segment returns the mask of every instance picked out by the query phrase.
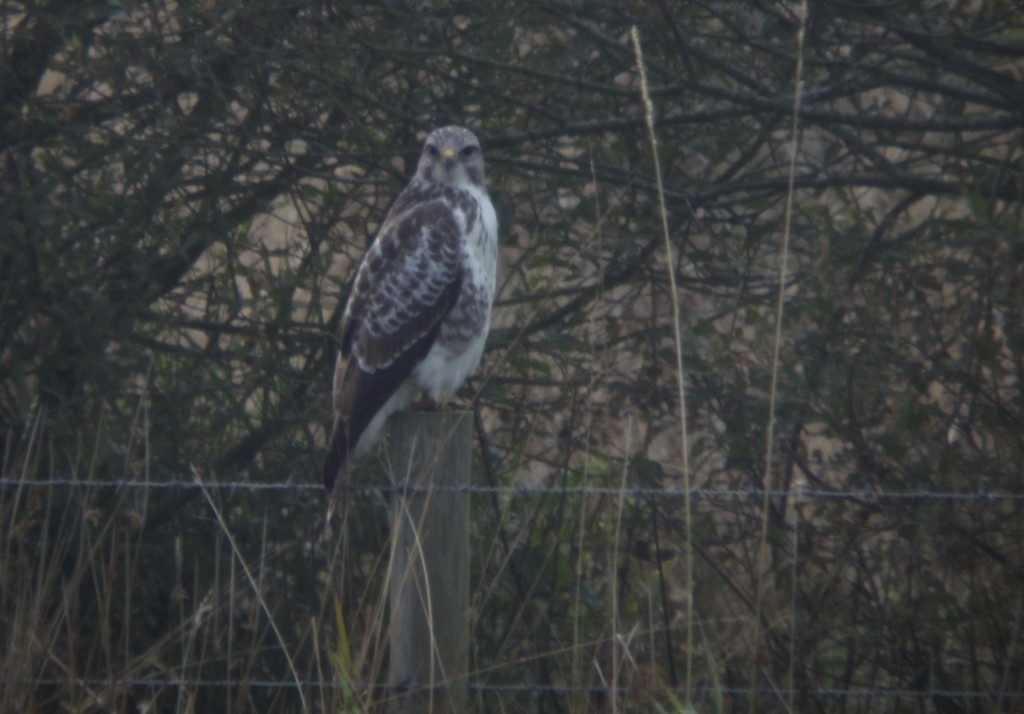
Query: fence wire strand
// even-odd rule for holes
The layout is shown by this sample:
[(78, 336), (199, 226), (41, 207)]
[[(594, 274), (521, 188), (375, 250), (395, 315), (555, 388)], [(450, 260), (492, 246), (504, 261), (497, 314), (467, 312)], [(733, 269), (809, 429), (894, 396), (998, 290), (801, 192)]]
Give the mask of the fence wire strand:
[[(794, 690), (764, 687), (752, 690), (748, 687), (698, 687), (693, 690), (697, 696), (709, 697), (719, 694), (740, 699), (786, 696), (792, 694), (822, 698), (853, 698), (912, 699), (936, 698), (970, 700), (996, 699), (1005, 702), (1024, 701), (1024, 692), (1006, 692), (870, 687), (850, 689), (820, 687)], [(62, 687), (76, 685), (96, 690), (121, 687), (160, 689), (166, 688), (277, 689), (281, 690), (304, 689), (308, 691), (358, 688), (357, 683), (326, 680), (288, 680), (172, 678), (125, 678), (74, 680), (54, 679), (11, 680), (10, 684)], [(626, 687), (562, 684), (505, 683), (468, 682), (463, 685), (470, 693), (536, 695), (549, 694), (562, 695), (577, 694), (626, 695), (633, 691)], [(385, 694), (393, 690), (385, 685), (371, 683), (363, 685), (363, 690)]]
[[(691, 489), (645, 487), (557, 486), (517, 484), (504, 486), (477, 485), (443, 486), (423, 486), (379, 484), (343, 484), (338, 487), (340, 491), (355, 494), (381, 494), (433, 492), (440, 493), (450, 492), (503, 497), (562, 496), (602, 497), (626, 495), (636, 498), (683, 499), (687, 496), (710, 501), (794, 497), (816, 500), (846, 500), (862, 502), (905, 501), (950, 501), (1017, 502), (1024, 501), (1024, 493), (981, 491), (940, 491), (928, 489), (896, 491), (868, 488), (856, 491), (806, 488), (783, 489), (695, 487)], [(266, 483), (245, 481), (203, 481), (83, 480), (68, 478), (46, 479), (28, 479), (1, 477), (0, 489), (23, 488), (54, 488), (88, 490), (121, 490), (138, 489), (194, 491), (323, 493), (322, 484), (287, 482)]]

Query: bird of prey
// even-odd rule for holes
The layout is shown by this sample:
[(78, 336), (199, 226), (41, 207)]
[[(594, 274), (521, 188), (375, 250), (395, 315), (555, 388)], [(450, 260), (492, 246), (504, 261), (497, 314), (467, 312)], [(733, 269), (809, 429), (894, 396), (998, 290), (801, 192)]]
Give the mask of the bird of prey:
[(484, 163), (478, 139), (469, 129), (450, 125), (428, 134), (415, 175), (393, 204), (357, 272), (342, 321), (339, 351), (333, 381), (334, 424), (323, 474), (325, 488), (330, 495), (336, 482), (344, 479), (351, 461), (372, 447), (389, 415), (405, 408), (423, 393), (433, 401), (454, 393), (478, 367), (489, 327), (495, 288), (497, 253), (497, 218), (484, 183)]

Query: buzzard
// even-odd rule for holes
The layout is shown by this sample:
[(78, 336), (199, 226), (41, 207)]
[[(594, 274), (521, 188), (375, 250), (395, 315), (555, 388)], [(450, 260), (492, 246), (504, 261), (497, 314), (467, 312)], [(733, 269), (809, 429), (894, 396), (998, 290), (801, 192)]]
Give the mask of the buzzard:
[(424, 392), (432, 401), (454, 393), (479, 365), (489, 327), (495, 288), (497, 249), (497, 218), (484, 184), (484, 163), (478, 138), (468, 129), (451, 125), (431, 132), (425, 142), (415, 176), (394, 202), (358, 270), (342, 320), (340, 346), (333, 381), (334, 424), (322, 478), (329, 495), (337, 480), (342, 480), (352, 459), (367, 451), (376, 440), (387, 418)]

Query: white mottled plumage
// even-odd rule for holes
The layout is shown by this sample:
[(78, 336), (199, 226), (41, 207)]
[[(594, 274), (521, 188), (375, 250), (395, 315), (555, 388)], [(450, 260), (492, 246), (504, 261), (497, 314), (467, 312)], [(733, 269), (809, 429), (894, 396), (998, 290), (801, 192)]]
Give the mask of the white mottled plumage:
[(330, 493), (338, 476), (343, 476), (351, 460), (365, 452), (376, 441), (388, 416), (408, 406), (422, 392), (435, 401), (454, 393), (475, 370), (480, 362), (489, 327), (495, 288), (497, 249), (497, 218), (484, 184), (484, 165), (478, 140), (468, 129), (447, 126), (428, 135), (414, 178), (396, 200), (359, 268), (342, 321), (341, 345), (334, 377), (334, 427), (324, 473), (325, 486)]

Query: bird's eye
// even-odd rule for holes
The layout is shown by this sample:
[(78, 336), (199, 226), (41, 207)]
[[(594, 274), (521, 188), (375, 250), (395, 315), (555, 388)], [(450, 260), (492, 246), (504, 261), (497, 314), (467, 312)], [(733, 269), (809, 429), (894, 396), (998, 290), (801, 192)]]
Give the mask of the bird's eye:
[(437, 147), (432, 144), (427, 145), (427, 149), (431, 157), (436, 158), (439, 156), (439, 151)]
[(461, 149), (460, 153), (463, 158), (468, 158), (474, 155), (476, 151), (477, 147), (471, 145), (465, 147)]

